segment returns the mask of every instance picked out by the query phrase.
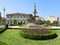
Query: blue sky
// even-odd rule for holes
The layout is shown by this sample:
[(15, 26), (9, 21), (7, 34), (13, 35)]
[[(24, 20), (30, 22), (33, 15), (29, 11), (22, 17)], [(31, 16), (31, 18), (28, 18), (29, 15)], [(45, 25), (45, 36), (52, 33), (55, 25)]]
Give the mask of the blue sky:
[(2, 17), (3, 15), (3, 9), (5, 6), (6, 10), (6, 14), (9, 13), (14, 13), (18, 12), (23, 13), (28, 13), (29, 15), (29, 13), (33, 14), (34, 6), (35, 2), (36, 3), (37, 13), (38, 11), (37, 15), (42, 17), (46, 19), (48, 16), (56, 16), (60, 18), (60, 0), (0, 0), (0, 12), (2, 12)]

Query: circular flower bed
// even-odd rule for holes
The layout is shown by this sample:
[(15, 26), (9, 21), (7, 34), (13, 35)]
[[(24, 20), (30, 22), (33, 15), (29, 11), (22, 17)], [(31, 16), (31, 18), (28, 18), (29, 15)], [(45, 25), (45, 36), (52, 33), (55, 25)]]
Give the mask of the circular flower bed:
[(20, 33), (22, 37), (35, 40), (43, 40), (52, 39), (56, 37), (57, 37), (57, 35), (54, 31), (48, 30), (36, 29), (28, 29), (24, 30), (20, 30), (22, 31)]

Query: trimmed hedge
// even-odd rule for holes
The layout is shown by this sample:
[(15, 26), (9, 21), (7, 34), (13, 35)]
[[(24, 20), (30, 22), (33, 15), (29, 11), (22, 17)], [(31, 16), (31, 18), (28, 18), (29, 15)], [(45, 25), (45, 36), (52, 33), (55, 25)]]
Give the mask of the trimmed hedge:
[(34, 40), (45, 40), (52, 39), (58, 36), (57, 35), (54, 31), (53, 32), (52, 30), (50, 34), (32, 34), (24, 32), (24, 30), (22, 30), (21, 29), (20, 34), (22, 37)]
[(6, 24), (4, 28), (0, 28), (0, 34), (4, 32), (4, 31), (8, 29), (8, 25)]
[(0, 41), (0, 45), (9, 45), (5, 43), (4, 43)]

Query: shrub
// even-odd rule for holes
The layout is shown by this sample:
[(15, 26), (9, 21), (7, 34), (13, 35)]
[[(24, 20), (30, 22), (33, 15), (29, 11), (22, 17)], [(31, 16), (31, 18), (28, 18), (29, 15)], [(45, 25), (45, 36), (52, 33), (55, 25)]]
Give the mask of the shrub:
[(5, 43), (4, 43), (0, 41), (0, 45), (9, 45)]
[(8, 28), (8, 24), (6, 24), (5, 26), (6, 30)]
[(8, 24), (6, 24), (4, 28), (0, 28), (0, 34), (4, 32), (4, 31), (8, 29)]
[(19, 23), (18, 21), (18, 25), (21, 25), (20, 21)]
[(13, 19), (13, 23), (15, 27), (16, 26), (18, 21), (15, 19)]
[(53, 32), (52, 30), (50, 34), (32, 34), (24, 32), (24, 30), (21, 30), (20, 35), (25, 38), (36, 40), (43, 40), (52, 39), (58, 36), (57, 35), (54, 31)]
[(25, 22), (24, 20), (23, 24), (27, 23)]

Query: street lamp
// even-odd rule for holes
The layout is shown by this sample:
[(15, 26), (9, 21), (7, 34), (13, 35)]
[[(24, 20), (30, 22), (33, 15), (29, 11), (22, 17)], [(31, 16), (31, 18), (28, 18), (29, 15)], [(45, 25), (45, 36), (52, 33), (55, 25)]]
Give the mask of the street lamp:
[(1, 21), (0, 25), (2, 22), (1, 11), (0, 14), (0, 23)]
[(3, 16), (4, 14), (4, 19), (5, 23), (3, 24), (6, 24), (5, 15), (5, 8), (3, 8), (3, 14), (4, 12)]

